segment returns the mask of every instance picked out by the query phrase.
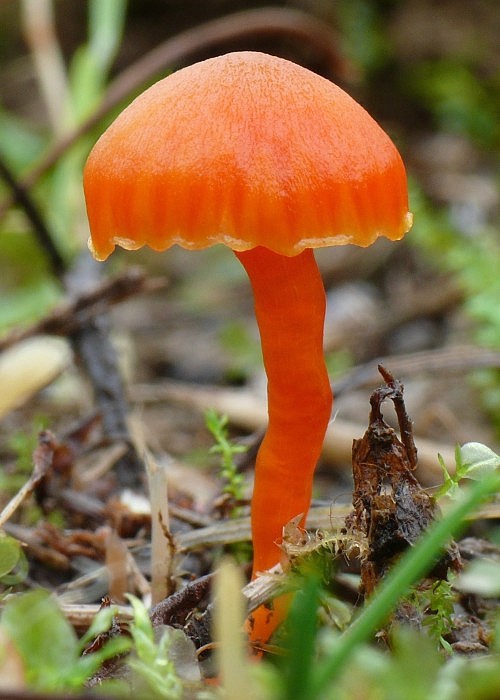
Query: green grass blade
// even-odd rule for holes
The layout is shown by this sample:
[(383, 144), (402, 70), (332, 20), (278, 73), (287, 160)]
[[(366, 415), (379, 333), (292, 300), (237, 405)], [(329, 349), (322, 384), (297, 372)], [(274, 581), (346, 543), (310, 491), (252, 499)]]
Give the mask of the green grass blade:
[(296, 593), (286, 623), (290, 636), (283, 672), (284, 684), (283, 700), (309, 700), (309, 694), (315, 656), (314, 649), (317, 630), (317, 612), (319, 589), (319, 576), (311, 575), (304, 579), (302, 590)]

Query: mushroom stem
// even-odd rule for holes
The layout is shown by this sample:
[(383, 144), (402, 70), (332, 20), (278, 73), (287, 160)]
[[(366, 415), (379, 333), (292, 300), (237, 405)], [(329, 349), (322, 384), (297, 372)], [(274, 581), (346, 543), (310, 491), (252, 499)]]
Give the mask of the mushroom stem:
[[(260, 332), (264, 364), (268, 380), (268, 428), (256, 460), (254, 491), (252, 501), (252, 535), (254, 551), (253, 574), (271, 567), (280, 560), (279, 545), (282, 539), (283, 527), (295, 516), (302, 514), (304, 520), (310, 505), (313, 476), (332, 409), (332, 394), (323, 354), (323, 339), (325, 308), (325, 294), (322, 280), (312, 250), (308, 249), (295, 256), (285, 257), (261, 246), (235, 254), (246, 269), (253, 288), (256, 317)], [(266, 608), (254, 612), (250, 635), (253, 640), (267, 641), (285, 611), (271, 615)]]

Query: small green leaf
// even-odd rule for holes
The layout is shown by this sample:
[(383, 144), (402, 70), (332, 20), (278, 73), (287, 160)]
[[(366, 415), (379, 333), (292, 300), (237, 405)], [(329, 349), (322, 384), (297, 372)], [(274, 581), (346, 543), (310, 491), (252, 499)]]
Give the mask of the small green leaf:
[(45, 590), (36, 590), (19, 596), (8, 602), (3, 613), (2, 624), (24, 659), (26, 664), (28, 681), (40, 689), (53, 689), (64, 687), (59, 682), (77, 658), (77, 640), (73, 629), (64, 617), (53, 598)]
[(460, 449), (460, 455), (461, 463), (464, 468), (464, 476), (471, 479), (480, 480), (487, 474), (494, 471), (500, 467), (500, 456), (488, 447), (480, 443), (475, 442), (471, 442), (463, 445)]
[[(221, 454), (220, 471), (220, 476), (225, 483), (224, 492), (230, 495), (236, 500), (241, 500), (244, 496), (244, 478), (239, 472), (234, 460), (235, 455), (245, 452), (247, 448), (245, 446), (235, 444), (230, 440), (227, 426), (228, 424), (228, 418), (225, 414), (220, 416), (212, 409), (208, 409), (205, 414), (205, 423), (207, 428), (211, 433), (216, 443), (209, 450), (209, 454)], [(239, 512), (237, 508), (232, 513), (236, 516)]]
[(26, 677), (29, 687), (45, 692), (81, 689), (86, 681), (99, 667), (105, 660), (128, 651), (131, 645), (129, 638), (119, 636), (111, 638), (103, 647), (94, 653), (81, 656), (80, 644), (77, 639), (74, 631), (57, 604), (56, 600), (47, 591), (40, 589), (14, 597), (6, 603), (2, 617), (2, 627), (22, 657), (26, 670)]
[(152, 626), (147, 609), (140, 599), (130, 594), (127, 597), (131, 604), (133, 609), (134, 623), (131, 628), (132, 633), (135, 640), (135, 634), (142, 639), (153, 642), (154, 636)]
[(10, 573), (16, 566), (20, 557), (20, 544), (11, 538), (4, 536), (0, 536), (0, 580), (6, 575)]

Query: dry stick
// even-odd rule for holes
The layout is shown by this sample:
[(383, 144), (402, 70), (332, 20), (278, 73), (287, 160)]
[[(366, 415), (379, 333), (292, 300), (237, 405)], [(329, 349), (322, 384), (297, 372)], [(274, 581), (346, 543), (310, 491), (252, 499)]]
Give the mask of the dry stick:
[(114, 467), (116, 463), (126, 455), (129, 448), (128, 444), (124, 441), (116, 440), (110, 445), (100, 450), (99, 456), (94, 458), (91, 465), (86, 465), (86, 468), (79, 473), (78, 478), (79, 485), (83, 487), (91, 488), (91, 485), (100, 479)]
[(131, 551), (127, 551), (127, 563), (129, 574), (132, 580), (133, 588), (143, 599), (151, 596), (151, 587), (149, 582), (145, 575), (141, 571), (139, 566), (134, 556)]
[(287, 577), (282, 568), (280, 563), (273, 567), (247, 584), (242, 590), (242, 592), (247, 602), (247, 611), (251, 612), (263, 604), (276, 597), (286, 591), (287, 583)]
[(60, 281), (66, 269), (66, 264), (62, 256), (54, 244), (52, 237), (44, 220), (35, 204), (22, 185), (20, 185), (7, 165), (0, 155), (0, 176), (10, 188), (13, 194), (14, 201), (19, 203), (30, 222), (36, 236), (48, 259), (50, 265), (55, 277)]
[[(103, 607), (99, 604), (76, 604), (60, 603), (61, 610), (71, 625), (79, 632), (83, 632), (87, 630), (93, 622), (97, 614)], [(133, 619), (133, 611), (131, 606), (112, 605), (113, 609), (115, 609), (120, 620), (121, 621)], [(80, 698), (79, 694), (77, 697)]]
[(148, 481), (151, 505), (151, 601), (153, 605), (159, 602), (172, 593), (172, 567), (175, 550), (174, 541), (170, 532), (169, 525), (168, 493), (167, 474), (166, 465), (158, 463), (146, 448), (144, 454), (144, 459)]
[(0, 528), (8, 520), (22, 503), (35, 489), (46, 475), (51, 466), (56, 444), (54, 435), (48, 431), (42, 431), (39, 436), (39, 443), (33, 454), (33, 462), (34, 466), (32, 474), (28, 480), (5, 507), (0, 515)]
[(374, 387), (379, 380), (378, 365), (382, 362), (385, 366), (390, 367), (392, 374), (402, 378), (420, 375), (426, 376), (444, 375), (462, 374), (476, 369), (500, 367), (500, 351), (488, 348), (473, 346), (453, 346), (436, 349), (420, 351), (403, 355), (388, 356), (371, 360), (365, 364), (355, 367), (337, 380), (334, 387), (336, 396), (357, 389)]
[(151, 513), (151, 584), (150, 588), (153, 605), (162, 600), (173, 592), (173, 561), (176, 550), (175, 542), (170, 529), (170, 521), (168, 495), (167, 464), (158, 462), (152, 455), (147, 446), (142, 422), (131, 419), (131, 432), (137, 452), (143, 456), (148, 485)]
[[(128, 406), (121, 377), (117, 365), (117, 354), (109, 338), (110, 324), (108, 315), (103, 313), (90, 320), (68, 337), (82, 363), (93, 387), (96, 402), (102, 417), (103, 429), (107, 439), (111, 441), (120, 440), (126, 442), (129, 448), (123, 457), (116, 462), (115, 469), (121, 486), (136, 488), (142, 484), (143, 465), (132, 444), (127, 427)], [(83, 290), (94, 287), (100, 278), (101, 270), (98, 264), (88, 254), (80, 257), (71, 270), (71, 274), (66, 276), (66, 285), (69, 293), (76, 297)]]
[[(376, 347), (392, 332), (405, 324), (420, 318), (439, 317), (453, 309), (463, 301), (464, 294), (450, 279), (441, 277), (418, 288), (418, 294), (399, 297), (387, 307), (379, 309), (369, 325), (365, 326), (358, 322), (352, 332), (355, 337), (360, 337), (367, 348)], [(325, 350), (330, 351), (345, 348), (345, 329), (342, 323), (331, 328), (327, 328), (325, 338)], [(359, 267), (353, 254), (353, 266), (350, 268), (358, 273)]]
[[(413, 471), (417, 466), (418, 460), (416, 447), (414, 442), (412, 422), (407, 413), (403, 397), (403, 386), (399, 379), (394, 378), (393, 374), (386, 369), (383, 365), (379, 364), (378, 369), (386, 384), (389, 391), (388, 396), (393, 402), (398, 421), (401, 441), (405, 448), (407, 455), (409, 466)], [(374, 399), (376, 395), (375, 391), (370, 400), (371, 408), (370, 427), (376, 418), (383, 419), (380, 410), (382, 401)]]
[(178, 520), (188, 524), (194, 527), (205, 527), (211, 524), (213, 520), (211, 517), (202, 513), (170, 503), (168, 507), (170, 516)]
[[(329, 73), (343, 79), (352, 78), (354, 72), (352, 67), (337, 50), (334, 32), (329, 25), (301, 11), (284, 8), (266, 8), (239, 12), (206, 23), (185, 31), (165, 41), (124, 71), (110, 84), (102, 102), (93, 114), (73, 131), (53, 145), (38, 164), (21, 181), (21, 187), (30, 189), (59, 159), (70, 147), (97, 124), (112, 110), (159, 73), (174, 65), (184, 62), (193, 54), (206, 51), (226, 42), (264, 36), (288, 37), (324, 56)], [(0, 205), (0, 220), (13, 204), (15, 197), (7, 197)]]
[(88, 292), (84, 291), (70, 301), (66, 301), (59, 305), (38, 322), (26, 328), (13, 331), (0, 340), (0, 352), (12, 346), (21, 341), (36, 335), (53, 335), (66, 337), (79, 330), (88, 323), (90, 319), (109, 311), (109, 307), (137, 294), (152, 292), (163, 288), (167, 285), (165, 279), (147, 279), (143, 270), (136, 267), (132, 267), (115, 277), (102, 280), (97, 286)]

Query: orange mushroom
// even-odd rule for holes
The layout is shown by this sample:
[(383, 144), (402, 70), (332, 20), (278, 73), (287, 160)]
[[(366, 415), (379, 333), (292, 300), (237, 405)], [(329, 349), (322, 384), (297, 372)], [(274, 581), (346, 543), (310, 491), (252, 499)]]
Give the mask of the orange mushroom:
[[(399, 240), (411, 226), (405, 171), (399, 153), (387, 135), (359, 104), (333, 83), (289, 61), (256, 52), (230, 53), (184, 68), (153, 85), (124, 110), (94, 146), (84, 169), (84, 185), (91, 236), (91, 251), (102, 261), (118, 246), (133, 250), (145, 245), (161, 252), (175, 244), (194, 250), (222, 242), (232, 248), (248, 273), (252, 286), (268, 384), (269, 427), (257, 457), (252, 505), (253, 575), (279, 562), (283, 525), (299, 514), (306, 515), (310, 504), (313, 475), (331, 413), (332, 395), (323, 356), (324, 288), (311, 248), (351, 243), (366, 247), (380, 236)], [(253, 640), (266, 641), (284, 614), (279, 603), (274, 612), (262, 607), (254, 613), (249, 633)]]

